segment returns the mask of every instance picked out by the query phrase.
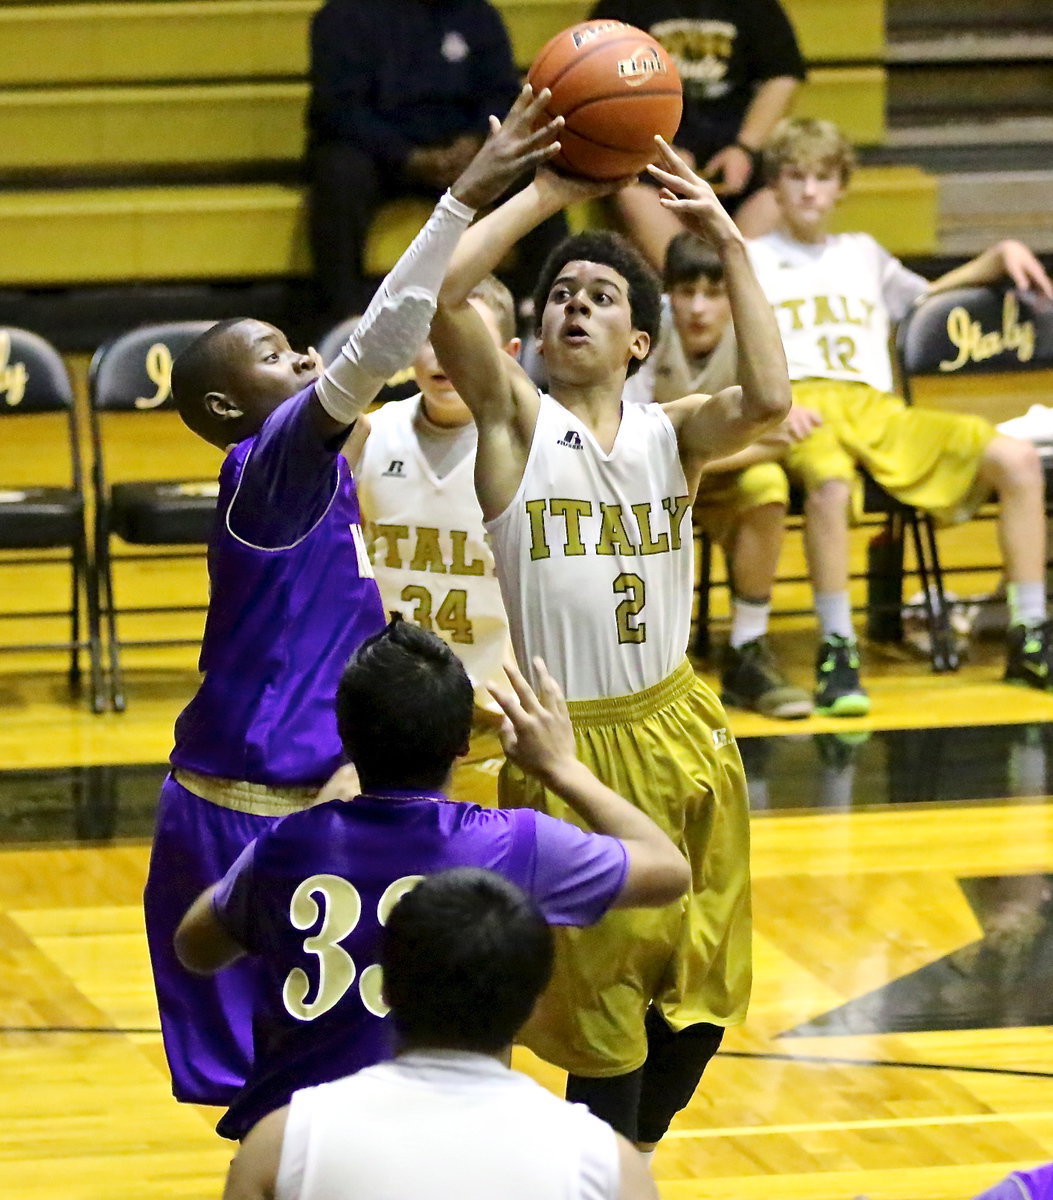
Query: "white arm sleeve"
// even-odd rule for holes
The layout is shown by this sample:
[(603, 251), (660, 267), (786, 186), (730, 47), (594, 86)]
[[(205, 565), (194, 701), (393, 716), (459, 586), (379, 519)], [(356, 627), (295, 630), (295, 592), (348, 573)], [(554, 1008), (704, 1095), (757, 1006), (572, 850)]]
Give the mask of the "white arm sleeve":
[(428, 221), (384, 281), (336, 359), (326, 369), (316, 385), (316, 393), (324, 410), (335, 420), (349, 426), (363, 413), (378, 393), (386, 380), (411, 362), (427, 336), (436, 307), (439, 288), (456, 245), (475, 213), (446, 191)]

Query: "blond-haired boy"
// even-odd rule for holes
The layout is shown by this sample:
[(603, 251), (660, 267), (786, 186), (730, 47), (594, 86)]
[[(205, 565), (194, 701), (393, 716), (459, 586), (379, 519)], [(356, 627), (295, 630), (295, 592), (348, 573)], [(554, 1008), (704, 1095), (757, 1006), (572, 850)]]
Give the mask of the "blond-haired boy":
[(783, 121), (764, 148), (765, 169), (780, 211), (777, 230), (750, 243), (751, 258), (760, 283), (775, 309), (786, 352), (794, 402), (787, 422), (792, 441), (784, 460), (788, 473), (806, 488), (805, 543), (822, 639), (817, 660), (816, 711), (837, 716), (863, 715), (870, 702), (858, 679), (859, 658), (851, 621), (848, 580), (850, 498), (860, 465), (898, 499), (949, 521), (966, 519), (992, 493), (1000, 501), (999, 538), (1007, 577), (1011, 615), (1005, 679), (1041, 689), (1053, 689), (1053, 634), (1046, 619), (1044, 482), (1038, 456), (1031, 444), (1000, 434), (981, 417), (909, 408), (894, 394), (888, 343), (890, 329), (918, 299), (934, 291), (995, 282), (1007, 275), (1020, 290), (1035, 289), (1053, 298), (1053, 284), (1031, 250), (1017, 241), (1003, 241), (931, 283), (908, 269), (866, 233), (830, 233), (831, 216), (848, 183), (855, 162), (850, 145), (833, 123), (809, 119)]

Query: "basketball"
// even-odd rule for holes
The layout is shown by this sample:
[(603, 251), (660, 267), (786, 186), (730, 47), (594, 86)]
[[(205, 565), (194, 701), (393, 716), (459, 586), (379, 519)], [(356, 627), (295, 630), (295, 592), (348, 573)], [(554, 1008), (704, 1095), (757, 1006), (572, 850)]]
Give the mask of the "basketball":
[(553, 93), (546, 109), (549, 117), (562, 116), (566, 123), (559, 136), (561, 151), (550, 164), (562, 171), (598, 180), (615, 179), (639, 173), (654, 158), (654, 135), (659, 134), (671, 142), (678, 128), (682, 110), (682, 86), (676, 67), (662, 46), (645, 32), (618, 20), (596, 20), (576, 24), (552, 38), (540, 51), (529, 71), (528, 81), (536, 93), (546, 87)]

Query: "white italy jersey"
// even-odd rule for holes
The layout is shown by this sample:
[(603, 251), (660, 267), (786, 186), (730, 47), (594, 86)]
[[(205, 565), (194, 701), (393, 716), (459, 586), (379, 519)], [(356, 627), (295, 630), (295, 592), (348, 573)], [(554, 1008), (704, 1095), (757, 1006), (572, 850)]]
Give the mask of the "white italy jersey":
[(906, 268), (866, 233), (832, 234), (819, 244), (804, 244), (777, 232), (748, 242), (751, 259), (763, 291), (775, 309), (788, 362), (790, 380), (817, 378), (864, 382), (884, 392), (892, 391), (893, 383), (888, 345), (890, 322), (902, 319), (915, 299), (927, 290), (926, 280)]
[(355, 477), (366, 526), (374, 572), (385, 608), (439, 634), (460, 657), (476, 688), (476, 702), (492, 711), (496, 706), (484, 687), (490, 680), (508, 686), (502, 665), (509, 646), (507, 623), (474, 484), (474, 442), (462, 460), (439, 480), (423, 454), (414, 426), (420, 396), (388, 403), (369, 416), (371, 428)]
[(689, 634), (694, 555), (688, 490), (671, 422), (658, 405), (623, 404), (620, 427), (611, 454), (604, 454), (585, 424), (551, 397), (544, 394), (522, 482), (509, 508), (488, 525), (517, 658), (524, 667), (540, 654), (570, 699), (593, 699), (637, 693), (659, 682), (683, 663)]

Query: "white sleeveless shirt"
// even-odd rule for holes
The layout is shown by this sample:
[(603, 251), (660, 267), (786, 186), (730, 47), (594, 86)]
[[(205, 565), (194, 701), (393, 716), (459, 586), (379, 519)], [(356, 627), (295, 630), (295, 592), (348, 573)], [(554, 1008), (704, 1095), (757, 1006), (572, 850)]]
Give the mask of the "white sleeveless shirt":
[(606, 698), (644, 691), (669, 675), (683, 662), (689, 636), (694, 557), (689, 495), (672, 424), (658, 405), (623, 404), (619, 431), (610, 454), (604, 454), (586, 425), (549, 395), (542, 395), (537, 423), (521, 485), (507, 510), (488, 524), (515, 652), (523, 669), (539, 654), (571, 700)]
[(418, 1052), (294, 1094), (286, 1124), (276, 1188), (277, 1200), (498, 1200), (618, 1200), (620, 1180), (617, 1143), (612, 1129), (582, 1107), (559, 1100), (530, 1079), (483, 1055), (454, 1052)]
[(370, 415), (370, 432), (355, 475), (374, 571), (385, 610), (394, 611), (441, 636), (459, 656), (475, 686), (477, 704), (492, 711), (497, 708), (484, 686), (491, 681), (507, 686), (502, 664), (509, 650), (508, 628), (491, 552), (474, 487), (474, 439), (460, 461), (442, 478), (437, 477), (423, 451), (414, 425), (422, 398), (418, 397), (388, 403)]

